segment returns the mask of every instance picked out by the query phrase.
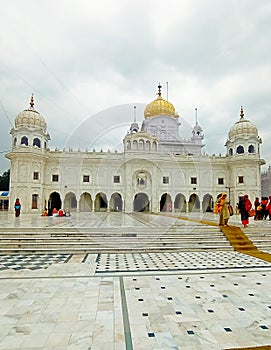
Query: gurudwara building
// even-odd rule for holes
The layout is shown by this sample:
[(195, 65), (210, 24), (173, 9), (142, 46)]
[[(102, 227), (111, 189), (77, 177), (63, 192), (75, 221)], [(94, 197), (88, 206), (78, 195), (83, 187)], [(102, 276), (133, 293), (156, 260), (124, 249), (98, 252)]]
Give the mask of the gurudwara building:
[(212, 211), (214, 202), (218, 193), (227, 192), (233, 205), (237, 203), (240, 196), (247, 192), (252, 199), (261, 196), (261, 179), (260, 168), (265, 162), (260, 155), (260, 147), (261, 141), (256, 126), (246, 119), (242, 108), (236, 122), (230, 129), (225, 144), (225, 156), (206, 155), (203, 151), (203, 131), (196, 119), (190, 139), (180, 138), (180, 126), (179, 116), (170, 102), (162, 98), (160, 85), (158, 85), (158, 97), (147, 105), (144, 112), (144, 119), (141, 126), (134, 120), (123, 140), (123, 151), (109, 152), (51, 150), (49, 146), (50, 136), (47, 131), (47, 124), (44, 118), (34, 107), (34, 100), (32, 95), (29, 107), (15, 117), (14, 126), (11, 130), (12, 146), (11, 151), (5, 156), (11, 161), (10, 188), (10, 211), (17, 196), (20, 198), (23, 212), (41, 213), (44, 207), (50, 209), (69, 208), (70, 211), (121, 211), (126, 212), (141, 211), (158, 213), (164, 211), (184, 212), (199, 211)]

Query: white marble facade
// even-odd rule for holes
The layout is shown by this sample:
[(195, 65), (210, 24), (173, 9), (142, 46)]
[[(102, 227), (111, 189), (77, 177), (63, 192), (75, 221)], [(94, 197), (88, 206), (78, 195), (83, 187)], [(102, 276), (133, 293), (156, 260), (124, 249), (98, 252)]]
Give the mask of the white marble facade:
[(161, 97), (161, 86), (159, 86), (158, 97), (147, 105), (141, 127), (134, 121), (124, 139), (122, 152), (110, 152), (50, 150), (49, 145), (50, 137), (45, 119), (34, 107), (34, 100), (32, 95), (29, 108), (19, 114), (14, 121), (14, 126), (11, 130), (12, 149), (6, 156), (11, 163), (10, 204), (11, 211), (16, 197), (20, 198), (23, 211), (41, 213), (43, 208), (68, 208), (72, 211), (147, 211), (157, 213), (161, 211), (212, 211), (214, 200), (219, 192), (227, 192), (233, 205), (238, 201), (239, 196), (248, 193), (251, 198), (261, 197), (260, 167), (265, 163), (260, 154), (261, 141), (256, 126), (246, 119), (242, 107), (240, 116), (225, 137), (226, 156), (203, 155), (203, 131), (196, 120), (190, 139), (181, 139), (179, 117), (172, 104)]

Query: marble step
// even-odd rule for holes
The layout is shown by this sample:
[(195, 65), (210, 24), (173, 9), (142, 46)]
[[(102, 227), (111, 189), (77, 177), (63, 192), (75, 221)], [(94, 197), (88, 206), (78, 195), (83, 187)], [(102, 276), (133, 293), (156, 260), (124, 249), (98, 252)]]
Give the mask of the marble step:
[(94, 254), (103, 253), (137, 253), (166, 252), (184, 252), (217, 251), (231, 251), (234, 249), (231, 247), (227, 247), (223, 246), (209, 247), (210, 246), (201, 247), (197, 248), (197, 247), (190, 248), (181, 246), (159, 247), (155, 246), (144, 247), (116, 247), (118, 248), (110, 247), (95, 247), (91, 248), (83, 247), (79, 247), (72, 249), (69, 247), (61, 246), (61, 248), (44, 247), (28, 248), (0, 248), (0, 254), (49, 254), (54, 253), (58, 254), (62, 253), (71, 253), (75, 254), (86, 253)]
[[(86, 241), (86, 242), (91, 241), (107, 242), (116, 241), (120, 242), (124, 241), (128, 242), (143, 241), (159, 241), (174, 242), (178, 241), (182, 242), (189, 241), (218, 241), (222, 240), (227, 241), (226, 237), (222, 235), (198, 236), (189, 236), (185, 235), (181, 236), (168, 236), (162, 235), (138, 237), (139, 236), (98, 236), (91, 235), (87, 236), (57, 236), (59, 237), (52, 236), (48, 236), (44, 237), (40, 236), (32, 236), (30, 237), (26, 236), (12, 237), (8, 236), (0, 239), (0, 244), (4, 242), (14, 242), (18, 241), (22, 242), (39, 241), (64, 241), (62, 242), (71, 241), (75, 242)], [(265, 242), (265, 240), (261, 241)]]
[(149, 233), (142, 236), (128, 234), (114, 235), (103, 234), (87, 235), (78, 234), (74, 235), (70, 233), (64, 232), (64, 233), (51, 236), (47, 234), (37, 235), (28, 234), (24, 233), (23, 235), (13, 234), (0, 239), (0, 253), (9, 252), (47, 251), (62, 252), (60, 251), (76, 252), (85, 251), (90, 252), (99, 250), (114, 251), (157, 251), (166, 249), (170, 251), (174, 250), (187, 251), (195, 251), (208, 249), (231, 250), (232, 248), (227, 240), (221, 232), (200, 235), (194, 234), (195, 235), (186, 234), (182, 235), (178, 234), (171, 234), (169, 235), (153, 233), (151, 236)]
[(220, 232), (218, 228), (214, 227), (215, 228), (189, 228), (175, 229), (163, 227), (152, 229), (149, 228), (146, 230), (130, 228), (125, 229), (121, 228), (116, 229), (102, 228), (95, 228), (81, 229), (71, 230), (66, 228), (61, 230), (57, 229), (33, 229), (10, 229), (0, 230), (0, 237), (4, 237), (9, 234), (26, 234), (31, 235), (38, 234), (42, 235), (43, 234), (53, 234), (57, 235), (59, 234), (63, 235), (63, 233), (71, 235), (74, 234), (115, 234), (113, 235), (122, 234), (130, 234), (145, 235), (146, 233), (153, 234), (161, 232), (165, 233), (180, 234), (186, 233), (187, 234), (211, 233)]

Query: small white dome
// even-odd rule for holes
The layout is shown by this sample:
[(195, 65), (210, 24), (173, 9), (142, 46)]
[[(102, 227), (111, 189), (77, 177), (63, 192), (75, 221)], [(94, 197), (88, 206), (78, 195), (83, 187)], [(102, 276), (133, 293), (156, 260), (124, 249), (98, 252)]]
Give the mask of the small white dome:
[(232, 126), (230, 130), (228, 135), (229, 137), (229, 139), (231, 139), (238, 136), (254, 136), (258, 137), (258, 131), (257, 127), (248, 120), (244, 118), (243, 110), (241, 106), (241, 108), (240, 119)]
[(18, 114), (15, 119), (15, 127), (17, 128), (23, 126), (40, 128), (44, 131), (46, 131), (47, 125), (45, 120), (43, 116), (38, 112), (34, 109), (34, 104), (33, 95), (32, 95), (30, 103), (30, 107), (27, 109)]

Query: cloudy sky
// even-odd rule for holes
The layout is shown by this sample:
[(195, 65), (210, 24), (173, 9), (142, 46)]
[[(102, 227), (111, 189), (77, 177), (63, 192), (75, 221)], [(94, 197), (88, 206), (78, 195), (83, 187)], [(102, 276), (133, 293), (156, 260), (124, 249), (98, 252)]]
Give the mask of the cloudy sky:
[(33, 92), (35, 100), (35, 108), (46, 118), (48, 131), (51, 135), (50, 148), (78, 147), (83, 148), (111, 147), (120, 144), (134, 117), (134, 106), (136, 106), (136, 119), (141, 124), (145, 105), (156, 98), (158, 82), (162, 85), (162, 96), (172, 102), (180, 115), (182, 124), (180, 131), (181, 136), (189, 137), (187, 125), (193, 126), (195, 122), (195, 107), (198, 111), (198, 120), (204, 131), (205, 153), (225, 154), (225, 143), (229, 129), (239, 119), (240, 105), (244, 106), (245, 117), (258, 127), (263, 142), (261, 152), (268, 166), (271, 162), (271, 149), (269, 143), (271, 136), (270, 116), (271, 106), (271, 0), (179, 0), (157, 1), (139, 0), (135, 1), (121, 0), (48, 0), (44, 1), (26, 0), (0, 1), (1, 9), (0, 19), (0, 175), (10, 167), (4, 155), (10, 150), (11, 142), (9, 133), (16, 115), (29, 106), (29, 99)]

